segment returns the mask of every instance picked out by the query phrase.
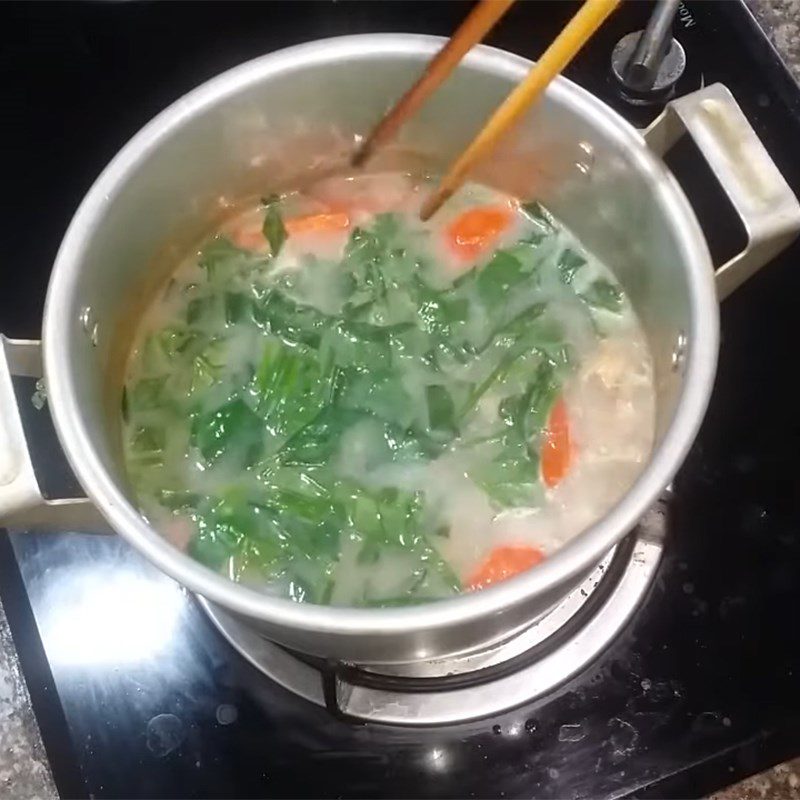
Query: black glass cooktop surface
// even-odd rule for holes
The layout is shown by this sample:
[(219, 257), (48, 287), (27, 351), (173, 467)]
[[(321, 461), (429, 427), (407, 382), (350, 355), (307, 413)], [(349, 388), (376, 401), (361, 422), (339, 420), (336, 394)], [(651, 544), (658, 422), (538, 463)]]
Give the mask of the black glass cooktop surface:
[[(0, 587), (58, 789), (67, 797), (644, 797), (699, 796), (800, 751), (800, 630), (793, 616), (800, 601), (800, 544), (797, 465), (800, 437), (795, 397), (793, 315), (800, 288), (800, 244), (795, 244), (722, 305), (722, 350), (715, 392), (702, 430), (669, 498), (666, 552), (649, 595), (625, 630), (603, 656), (558, 689), (512, 712), (470, 724), (423, 729), (349, 723), (277, 687), (231, 650), (192, 599), (115, 537), (17, 532), (0, 537)], [(45, 287), (58, 243), (82, 195), (113, 153), (146, 121), (180, 94), (228, 67), (282, 46), (338, 34), (375, 31), (450, 33), (469, 7), (459, 3), (150, 3), (0, 4), (6, 36), (0, 48), (4, 109), (1, 131), (6, 201), (2, 215), (5, 282), (0, 298), (0, 330), (11, 336), (39, 336)], [(795, 191), (800, 193), (800, 94), (742, 4), (683, 3), (674, 30), (688, 57), (679, 93), (719, 80), (729, 86)], [(621, 100), (607, 66), (613, 45), (624, 34), (643, 27), (651, 6), (628, 1), (566, 73), (638, 124), (644, 124), (659, 107), (634, 107)], [(570, 2), (520, 2), (489, 39), (496, 45), (535, 58), (574, 8)], [(718, 202), (719, 194), (687, 148), (673, 160), (716, 252), (732, 253), (739, 233)], [(60, 473), (52, 432), (29, 413), (37, 458), (45, 472)], [(18, 390), (25, 407), (32, 387), (23, 383)]]

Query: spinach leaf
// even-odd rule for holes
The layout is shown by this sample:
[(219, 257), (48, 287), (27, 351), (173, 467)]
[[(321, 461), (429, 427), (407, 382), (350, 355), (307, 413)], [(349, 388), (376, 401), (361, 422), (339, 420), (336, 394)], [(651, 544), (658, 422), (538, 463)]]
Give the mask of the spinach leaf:
[(263, 507), (253, 502), (240, 491), (232, 490), (220, 498), (210, 498), (196, 513), (198, 533), (191, 542), (190, 554), (213, 569), (220, 569), (231, 557), (237, 562), (239, 569), (245, 568), (251, 561), (267, 574), (277, 570), (284, 557), (285, 545), (278, 532), (265, 519)]
[(300, 345), (292, 347), (277, 339), (269, 339), (265, 344), (260, 364), (254, 377), (254, 389), (258, 399), (257, 411), (265, 420), (267, 429), (272, 436), (284, 438), (290, 436), (312, 420), (322, 406), (332, 400), (337, 374), (334, 370), (324, 371), (316, 353)]
[(328, 318), (316, 309), (310, 306), (300, 304), (289, 298), (278, 290), (268, 291), (255, 305), (253, 311), (256, 322), (288, 343), (293, 344), (301, 343), (313, 348), (319, 347), (322, 334), (326, 328)]
[(566, 248), (561, 255), (558, 262), (558, 268), (562, 282), (566, 284), (571, 284), (577, 271), (587, 264), (586, 259), (579, 254), (568, 248)]
[(278, 453), (279, 462), (290, 465), (323, 466), (334, 456), (344, 430), (365, 418), (364, 412), (329, 405), (324, 407), (312, 420), (291, 436)]
[(393, 246), (399, 223), (395, 214), (378, 215), (370, 229), (354, 228), (346, 247), (342, 267), (352, 286), (350, 296), (344, 306), (343, 315), (348, 319), (362, 320), (380, 326), (412, 321), (416, 318), (417, 306), (409, 290), (415, 275), (415, 264), (404, 251)]
[(388, 369), (384, 367), (373, 371), (354, 369), (343, 369), (342, 379), (337, 382), (336, 402), (343, 407), (362, 411), (382, 419), (392, 421), (409, 428), (414, 422), (414, 405), (403, 384), (401, 376)]
[(554, 365), (548, 361), (543, 361), (538, 367), (531, 381), (527, 386), (525, 392), (521, 395), (516, 414), (512, 420), (522, 440), (527, 443), (544, 427), (547, 417), (556, 397), (559, 387), (556, 377)]
[(548, 303), (538, 301), (523, 309), (498, 325), (495, 329), (491, 331), (485, 342), (477, 348), (477, 353), (483, 353), (492, 343), (506, 342), (506, 346), (511, 345), (514, 350), (522, 350), (526, 347), (532, 351), (538, 349), (542, 341), (543, 327), (535, 322), (546, 313)]
[(264, 424), (257, 414), (240, 397), (229, 401), (213, 411), (199, 414), (194, 418), (191, 431), (193, 444), (198, 448), (206, 461), (212, 463), (219, 459), (223, 454), (227, 454), (234, 462), (244, 467), (251, 466), (258, 458), (263, 448)]
[(219, 369), (200, 354), (192, 360), (191, 379), (189, 390), (189, 394), (193, 396), (202, 391), (210, 388), (216, 384), (219, 379)]
[(385, 259), (392, 246), (392, 241), (399, 231), (399, 220), (395, 214), (386, 213), (377, 215), (370, 228), (357, 227), (353, 229), (345, 250), (345, 267), (353, 271), (357, 279), (366, 277), (363, 271), (364, 267), (369, 264), (377, 264)]
[(289, 555), (296, 559), (324, 558), (327, 564), (339, 553), (339, 537), (345, 523), (342, 509), (330, 497), (316, 497), (309, 493), (282, 491), (270, 496), (263, 512), (273, 529), (285, 543)]
[(252, 299), (246, 294), (242, 292), (226, 292), (224, 296), (224, 304), (225, 320), (228, 325), (247, 322), (253, 318), (253, 306)]
[[(329, 360), (342, 368), (353, 367), (363, 370), (385, 370), (391, 363), (391, 345), (392, 329), (350, 320), (340, 320), (332, 324), (325, 333), (320, 350), (323, 359)], [(401, 333), (404, 328), (393, 332)]]
[(224, 369), (227, 363), (228, 341), (223, 337), (215, 337), (209, 340), (199, 337), (193, 346), (197, 354), (190, 361), (191, 368), (187, 396), (191, 401), (190, 407), (196, 407), (198, 403), (198, 395), (202, 396), (204, 391), (218, 384), (223, 374)]
[(393, 463), (405, 463), (435, 458), (441, 453), (442, 448), (441, 444), (421, 430), (405, 429), (398, 425), (390, 422), (382, 421), (384, 439)]
[(459, 421), (463, 421), (474, 409), (482, 397), (491, 387), (504, 379), (517, 361), (529, 353), (530, 346), (524, 337), (520, 337), (504, 354), (495, 367), (484, 380), (475, 386), (470, 393), (467, 400), (458, 415)]
[(536, 201), (531, 201), (521, 205), (521, 210), (532, 224), (531, 229), (524, 233), (521, 240), (513, 249), (517, 249), (521, 247), (536, 247), (549, 237), (556, 231), (557, 227), (555, 222), (551, 215)]
[(455, 406), (452, 397), (447, 388), (441, 385), (427, 386), (426, 392), (429, 426), (430, 430), (446, 436), (448, 440), (454, 437), (457, 433)]
[(163, 428), (149, 426), (145, 427), (137, 428), (131, 440), (131, 447), (134, 452), (142, 456), (156, 455), (160, 456), (164, 452), (164, 448), (166, 444), (166, 434)]
[(161, 376), (153, 378), (143, 378), (134, 384), (128, 395), (128, 405), (129, 411), (134, 412), (149, 410), (155, 410), (160, 408), (165, 399), (167, 376)]
[(218, 285), (226, 283), (235, 275), (249, 272), (255, 263), (260, 263), (263, 259), (237, 247), (229, 240), (222, 236), (216, 236), (202, 249), (198, 261), (198, 266), (205, 271), (209, 282)]
[(166, 434), (163, 428), (152, 426), (142, 426), (135, 430), (129, 442), (129, 453), (139, 466), (145, 465), (154, 466), (163, 464), (163, 458), (166, 441)]
[(500, 508), (533, 504), (538, 483), (538, 461), (532, 450), (531, 444), (543, 427), (559, 388), (554, 364), (544, 360), (538, 367), (533, 378), (521, 394), (507, 398), (500, 404), (499, 415), (506, 427), (498, 439), (499, 450), (491, 460), (470, 472), (470, 478), (485, 491)]
[(396, 489), (370, 490), (353, 483), (344, 483), (339, 490), (351, 529), (363, 542), (358, 561), (370, 563), (379, 559), (384, 547), (411, 549), (419, 542), (418, 523), (421, 501), (420, 493), (401, 491)]
[(513, 442), (508, 445), (493, 459), (478, 470), (470, 472), (470, 478), (483, 489), (493, 502), (500, 508), (531, 505), (535, 497), (538, 484), (538, 462), (531, 454), (527, 448), (518, 442)]
[[(461, 589), (461, 583), (456, 573), (446, 560), (442, 557), (438, 550), (428, 541), (425, 545), (421, 557), (421, 561), (428, 564), (431, 568), (433, 572), (444, 585), (445, 592), (450, 594), (459, 592)], [(414, 588), (418, 591), (423, 590), (423, 585), (419, 585)]]
[(182, 489), (169, 489), (165, 488), (160, 490), (158, 494), (159, 503), (163, 506), (173, 511), (186, 513), (195, 511), (201, 502), (201, 496), (197, 493)]
[(197, 334), (185, 328), (172, 326), (165, 328), (158, 332), (150, 335), (155, 337), (162, 352), (170, 360), (182, 355), (190, 349), (198, 340)]
[(519, 260), (503, 249), (496, 253), (485, 267), (477, 273), (476, 284), (479, 294), (488, 310), (507, 304), (512, 288), (527, 278), (531, 270)]
[(293, 600), (321, 602), (330, 591), (330, 569), (338, 550), (339, 533), (344, 523), (340, 510), (330, 498), (305, 493), (308, 488), (301, 483), (296, 489), (271, 492), (262, 498), (249, 497), (240, 489), (233, 489), (219, 498), (210, 498), (195, 514), (199, 531), (189, 548), (191, 553), (212, 568), (219, 569), (223, 566), (237, 578), (253, 568), (266, 577), (284, 583)]
[(437, 291), (428, 286), (415, 276), (413, 287), (413, 292), (418, 310), (416, 316), (418, 323), (423, 331), (431, 336), (437, 344), (448, 342), (452, 340), (461, 326), (467, 321), (469, 313), (469, 302), (465, 297), (459, 296), (458, 292), (453, 290)]
[(277, 256), (286, 240), (287, 234), (279, 207), (279, 199), (273, 196), (267, 201), (262, 229), (263, 234), (270, 246), (271, 253), (273, 258)]
[(210, 327), (216, 327), (217, 316), (217, 312), (219, 308), (218, 297), (212, 294), (194, 298), (187, 303), (186, 312), (186, 321), (188, 325), (200, 329), (206, 329)]
[(588, 305), (615, 313), (620, 313), (623, 307), (624, 299), (621, 289), (605, 279), (598, 279), (591, 283), (590, 285), (580, 296)]
[[(353, 530), (363, 541), (357, 560), (360, 564), (376, 564), (382, 557), (387, 548), (403, 551), (413, 555), (417, 565), (409, 572), (405, 588), (400, 595), (408, 601), (420, 596), (434, 597), (456, 592), (461, 588), (457, 576), (424, 534), (422, 516), (423, 498), (421, 493), (390, 489), (367, 491), (360, 487), (350, 485), (346, 487), (344, 504)], [(385, 601), (380, 596), (380, 588), (373, 586), (360, 602), (364, 605), (379, 605)]]
[(330, 462), (342, 445), (345, 431), (360, 425), (365, 438), (371, 444), (367, 455), (368, 467), (391, 463), (405, 463), (424, 460), (437, 454), (442, 447), (423, 433), (406, 429), (394, 423), (379, 419), (364, 411), (337, 405), (324, 406), (314, 419), (289, 438), (277, 454), (279, 461), (286, 465), (322, 466)]
[(546, 231), (551, 233), (556, 230), (552, 215), (537, 201), (529, 201), (521, 204), (521, 209), (530, 219)]

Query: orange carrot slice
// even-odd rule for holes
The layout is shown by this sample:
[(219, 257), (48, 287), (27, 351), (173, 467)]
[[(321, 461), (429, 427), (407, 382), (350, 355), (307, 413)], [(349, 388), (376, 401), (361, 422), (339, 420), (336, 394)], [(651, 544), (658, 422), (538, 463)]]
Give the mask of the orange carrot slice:
[(572, 459), (572, 445), (569, 421), (566, 405), (563, 398), (559, 398), (551, 409), (543, 438), (541, 452), (541, 472), (543, 481), (549, 488), (553, 488), (561, 482), (568, 472)]
[(517, 545), (513, 546), (500, 546), (493, 549), (488, 556), (478, 567), (467, 580), (466, 585), (469, 590), (479, 590), (498, 582), (508, 579), (539, 564), (544, 558), (544, 553), (537, 547), (526, 545)]
[(499, 205), (473, 207), (453, 220), (446, 228), (446, 233), (451, 249), (459, 256), (466, 260), (473, 260), (492, 245), (503, 231), (509, 227), (513, 218), (511, 210), (507, 207)]
[(350, 224), (349, 215), (343, 212), (335, 212), (333, 213), (321, 213), (287, 218), (284, 223), (287, 232), (290, 236), (295, 235), (320, 232), (333, 232), (347, 229)]

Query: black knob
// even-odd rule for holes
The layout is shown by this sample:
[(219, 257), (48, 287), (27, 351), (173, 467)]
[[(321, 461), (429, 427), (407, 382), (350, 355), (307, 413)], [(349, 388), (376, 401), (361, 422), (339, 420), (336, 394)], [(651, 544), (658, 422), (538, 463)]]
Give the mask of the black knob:
[(679, 6), (679, 0), (659, 0), (644, 30), (628, 34), (618, 41), (612, 53), (612, 71), (630, 99), (639, 99), (642, 103), (668, 95), (683, 72), (686, 64), (685, 52), (680, 44), (671, 35), (673, 22)]
[(613, 73), (630, 99), (644, 102), (663, 98), (668, 95), (685, 70), (686, 62), (685, 51), (678, 41), (670, 37), (666, 49), (655, 67), (636, 61), (634, 57), (644, 31), (638, 31), (626, 35), (617, 43), (612, 53), (611, 65)]

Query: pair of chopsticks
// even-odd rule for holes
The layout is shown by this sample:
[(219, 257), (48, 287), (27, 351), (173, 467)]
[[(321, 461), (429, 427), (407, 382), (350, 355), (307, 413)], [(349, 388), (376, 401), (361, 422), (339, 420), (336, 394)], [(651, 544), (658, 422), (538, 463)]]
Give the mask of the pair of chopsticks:
[[(523, 81), (509, 94), (469, 145), (451, 164), (435, 190), (424, 202), (420, 215), (423, 220), (428, 220), (459, 187), (472, 167), (492, 150), (502, 135), (511, 128), (535, 101), (541, 96), (548, 85), (567, 65), (615, 8), (621, 0), (587, 0), (543, 54)], [(365, 140), (353, 157), (354, 166), (361, 166), (377, 147), (388, 141), (450, 74), (467, 52), (484, 38), (515, 0), (481, 0), (450, 40), (428, 65), (424, 73), (387, 114)]]

